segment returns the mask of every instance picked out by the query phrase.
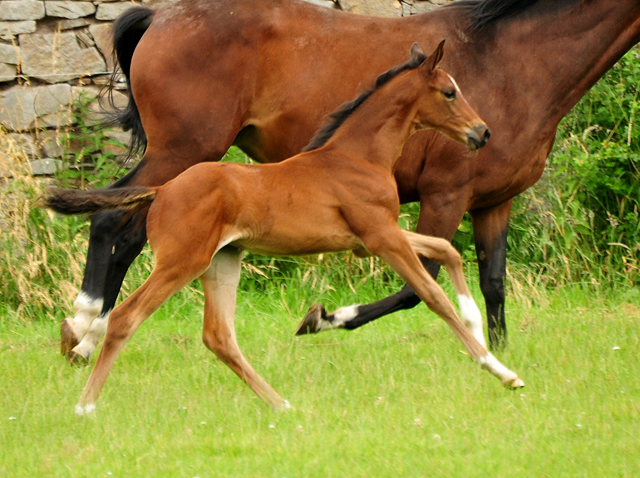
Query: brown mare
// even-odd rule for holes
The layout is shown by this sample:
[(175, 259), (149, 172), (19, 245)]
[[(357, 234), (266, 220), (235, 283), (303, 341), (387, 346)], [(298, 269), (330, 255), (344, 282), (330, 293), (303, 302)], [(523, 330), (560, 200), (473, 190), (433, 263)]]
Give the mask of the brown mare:
[[(477, 363), (498, 377), (508, 388), (524, 386), (518, 376), (501, 365), (485, 348), (480, 315), (464, 280), (461, 257), (447, 241), (400, 230), (397, 224), (400, 205), (393, 170), (407, 138), (418, 129), (433, 128), (473, 149), (484, 146), (490, 131), (464, 99), (452, 78), (437, 66), (442, 54), (442, 42), (428, 60), (415, 44), (409, 61), (380, 76), (374, 89), (366, 92), (333, 115), (334, 121), (321, 130), (302, 154), (274, 165), (197, 164), (162, 187), (110, 189), (90, 193), (54, 189), (44, 203), (63, 213), (90, 212), (111, 207), (135, 208), (152, 202), (147, 219), (148, 238), (157, 262), (148, 280), (112, 312), (102, 350), (76, 409), (79, 415), (91, 411), (117, 354), (141, 323), (171, 296), (197, 277), (205, 293), (204, 343), (274, 409), (289, 406), (248, 363), (238, 347), (233, 326), (242, 250), (279, 255), (305, 254), (349, 250), (380, 256), (414, 289), (422, 300), (448, 323)], [(441, 288), (422, 266), (416, 253), (441, 261), (451, 273), (460, 302), (462, 316), (472, 328), (465, 327)]]
[[(448, 52), (444, 67), (456, 77), (473, 105), (491, 127), (495, 138), (471, 161), (466, 161), (464, 147), (428, 130), (410, 137), (395, 170), (400, 201), (420, 201), (419, 233), (451, 240), (466, 210), (471, 214), (480, 272), (481, 288), (486, 301), (490, 343), (496, 345), (505, 334), (503, 284), (507, 230), (512, 199), (540, 179), (559, 121), (584, 94), (640, 37), (640, 1), (628, 0), (464, 0), (422, 15), (394, 20), (352, 15), (292, 0), (186, 0), (165, 10), (131, 9), (116, 22), (114, 40), (119, 62), (130, 83), (133, 101), (121, 119), (147, 147), (140, 165), (113, 187), (163, 184), (195, 163), (219, 160), (233, 143), (259, 162), (278, 162), (299, 152), (307, 143), (325, 115), (356, 94), (379, 73), (402, 61), (405, 50), (415, 41), (430, 46), (446, 37)], [(145, 243), (145, 210), (133, 215), (114, 211), (94, 216), (85, 277), (76, 303), (76, 316), (62, 324), (62, 351), (71, 359), (87, 360), (104, 332), (127, 268)], [(409, 287), (375, 304), (342, 308), (332, 315), (317, 307), (311, 317), (318, 328), (353, 328), (395, 310), (414, 306), (420, 301)], [(435, 276), (439, 268), (434, 261), (424, 260), (427, 270)]]

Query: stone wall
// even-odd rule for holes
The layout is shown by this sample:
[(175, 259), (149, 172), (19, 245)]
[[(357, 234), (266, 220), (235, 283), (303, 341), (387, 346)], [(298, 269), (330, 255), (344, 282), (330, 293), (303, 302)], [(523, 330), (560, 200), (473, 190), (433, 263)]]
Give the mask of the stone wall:
[[(136, 4), (156, 7), (176, 0), (144, 0), (136, 2), (115, 0), (0, 0), (0, 126), (4, 139), (11, 147), (0, 147), (0, 177), (9, 174), (7, 150), (18, 150), (30, 160), (33, 174), (50, 174), (63, 163), (59, 160), (87, 149), (88, 145), (73, 133), (77, 117), (72, 107), (81, 97), (87, 100), (97, 97), (100, 89), (108, 80), (113, 67), (111, 63), (110, 31), (113, 20), (125, 10)], [(405, 16), (427, 11), (453, 0), (306, 0), (328, 8), (336, 8), (355, 13), (385, 16)], [(124, 154), (125, 149), (116, 143), (128, 144), (128, 135), (120, 131), (108, 131), (103, 134), (116, 141), (107, 141), (101, 149), (114, 154)], [(126, 96), (121, 92), (115, 92), (116, 104), (126, 105)], [(92, 102), (91, 109), (98, 109), (97, 102)]]

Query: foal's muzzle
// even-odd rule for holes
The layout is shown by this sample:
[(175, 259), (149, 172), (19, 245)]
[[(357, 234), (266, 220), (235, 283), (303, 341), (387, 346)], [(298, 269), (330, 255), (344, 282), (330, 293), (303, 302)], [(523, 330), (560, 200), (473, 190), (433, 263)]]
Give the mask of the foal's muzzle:
[(470, 150), (476, 150), (481, 148), (485, 146), (490, 138), (491, 134), (490, 130), (484, 124), (480, 124), (467, 132), (467, 136), (468, 140), (467, 145)]

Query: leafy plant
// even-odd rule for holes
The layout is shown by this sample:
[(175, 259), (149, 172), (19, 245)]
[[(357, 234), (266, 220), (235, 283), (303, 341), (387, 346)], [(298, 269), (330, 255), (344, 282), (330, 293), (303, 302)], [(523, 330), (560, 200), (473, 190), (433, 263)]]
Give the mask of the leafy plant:
[(640, 80), (640, 50), (636, 47), (629, 52), (579, 103), (560, 125), (555, 147), (548, 161), (547, 168), (541, 182), (516, 200), (509, 240), (509, 257), (512, 262), (525, 265), (539, 274), (552, 278), (551, 283), (565, 282), (614, 283), (621, 280), (631, 284), (640, 284), (639, 264), (640, 252), (640, 130), (637, 125), (638, 99)]

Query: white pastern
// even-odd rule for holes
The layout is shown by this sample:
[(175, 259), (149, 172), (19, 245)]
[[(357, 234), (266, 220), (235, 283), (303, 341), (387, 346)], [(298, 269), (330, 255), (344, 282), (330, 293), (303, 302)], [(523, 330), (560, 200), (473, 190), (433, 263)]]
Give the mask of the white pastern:
[(74, 303), (75, 317), (70, 322), (71, 328), (77, 339), (82, 339), (90, 328), (93, 321), (101, 312), (103, 305), (103, 298), (93, 299), (81, 290), (77, 298)]
[(79, 404), (78, 403), (75, 407), (75, 414), (77, 417), (81, 417), (90, 416), (94, 415), (96, 407), (94, 403), (90, 403), (83, 406)]
[(339, 328), (343, 326), (346, 322), (356, 317), (358, 313), (359, 305), (353, 305), (340, 308), (333, 313), (334, 320), (331, 322), (322, 319), (323, 330), (328, 329)]
[(478, 362), (480, 366), (499, 378), (504, 385), (508, 385), (512, 388), (519, 388), (524, 386), (524, 382), (518, 378), (518, 375), (511, 371), (498, 361), (490, 352), (485, 357), (481, 357)]
[(470, 296), (459, 294), (457, 297), (459, 305), (461, 319), (465, 325), (480, 344), (487, 350), (487, 346), (483, 331), (482, 316), (473, 298)]
[(110, 311), (103, 316), (96, 318), (92, 323), (89, 329), (77, 346), (72, 349), (73, 352), (83, 357), (87, 360), (89, 360), (93, 352), (102, 338), (103, 338), (106, 333)]

